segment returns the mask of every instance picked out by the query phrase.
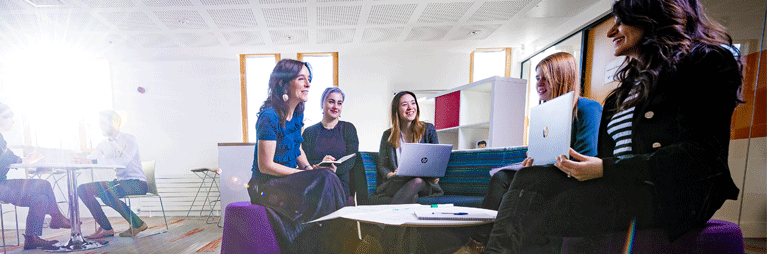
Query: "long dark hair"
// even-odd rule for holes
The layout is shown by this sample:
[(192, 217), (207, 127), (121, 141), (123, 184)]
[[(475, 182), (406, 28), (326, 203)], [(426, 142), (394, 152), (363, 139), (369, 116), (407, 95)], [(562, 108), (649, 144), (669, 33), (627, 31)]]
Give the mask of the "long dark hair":
[[(631, 26), (637, 26), (643, 28), (643, 34), (639, 42), (638, 59), (627, 57), (616, 76), (620, 84), (610, 95), (617, 95), (617, 111), (635, 106), (644, 101), (654, 89), (661, 75), (672, 75), (677, 71), (676, 67), (696, 48), (706, 46), (720, 47), (725, 45), (735, 50), (730, 35), (726, 33), (723, 27), (714, 21), (708, 18), (698, 0), (618, 0), (613, 5), (613, 13), (620, 23)], [(630, 94), (635, 92), (637, 96), (624, 102)], [(738, 60), (738, 68), (742, 71), (742, 65)], [(738, 95), (735, 101), (742, 102)]]
[[(282, 99), (282, 95), (288, 93), (290, 82), (297, 77), (304, 66), (306, 66), (309, 71), (309, 81), (311, 82), (312, 77), (310, 64), (292, 59), (281, 59), (276, 65), (271, 73), (269, 81), (268, 96), (262, 105), (259, 110), (259, 116), (267, 107), (273, 107), (280, 118), (280, 124), (284, 126), (289, 110), (289, 106), (287, 102)], [(302, 114), (304, 110), (304, 102), (300, 102), (293, 112), (293, 115)]]
[(400, 137), (401, 133), (400, 124), (401, 117), (399, 114), (399, 106), (401, 97), (405, 95), (411, 95), (415, 100), (417, 109), (415, 118), (410, 125), (409, 134), (411, 135), (404, 140), (410, 140), (413, 142), (419, 142), (425, 133), (425, 125), (419, 120), (420, 114), (420, 107), (416, 98), (415, 94), (409, 91), (401, 91), (396, 94), (392, 100), (391, 104), (390, 119), (392, 126), (390, 135), (388, 141), (394, 148), (400, 148)]

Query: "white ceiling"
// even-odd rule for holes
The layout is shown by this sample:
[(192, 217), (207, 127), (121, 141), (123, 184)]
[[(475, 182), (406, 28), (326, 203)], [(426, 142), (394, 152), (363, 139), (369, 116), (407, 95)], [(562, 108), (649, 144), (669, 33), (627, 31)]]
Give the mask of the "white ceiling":
[[(495, 1), (425, 0), (415, 1), (393, 0), (0, 0), (0, 56), (35, 46), (45, 46), (50, 42), (90, 54), (130, 59), (167, 59), (197, 57), (233, 58), (240, 53), (344, 51), (351, 54), (367, 54), (394, 50), (415, 51), (442, 50), (468, 52), (478, 47), (516, 47), (533, 42), (600, 0), (525, 0)], [(727, 23), (752, 30), (756, 27), (740, 25), (738, 13), (744, 11), (757, 12), (764, 9), (764, 1), (708, 0)], [(734, 7), (749, 7), (745, 10), (731, 11)], [(44, 7), (37, 7), (31, 3), (49, 5)], [(735, 5), (726, 2), (740, 3)]]

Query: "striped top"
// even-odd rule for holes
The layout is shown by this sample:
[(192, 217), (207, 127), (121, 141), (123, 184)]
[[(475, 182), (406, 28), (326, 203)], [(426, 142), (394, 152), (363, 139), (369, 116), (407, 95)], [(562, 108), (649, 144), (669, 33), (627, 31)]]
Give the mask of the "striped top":
[(612, 137), (615, 142), (615, 147), (613, 153), (614, 157), (621, 157), (632, 153), (631, 141), (632, 127), (632, 121), (635, 107), (631, 107), (614, 115), (611, 119), (607, 126), (607, 133)]

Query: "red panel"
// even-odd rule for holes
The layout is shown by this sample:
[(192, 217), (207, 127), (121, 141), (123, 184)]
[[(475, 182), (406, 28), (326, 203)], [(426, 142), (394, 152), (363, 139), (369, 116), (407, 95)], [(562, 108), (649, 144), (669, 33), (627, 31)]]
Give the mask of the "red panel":
[(435, 98), (435, 126), (437, 130), (447, 128), (459, 126), (460, 91), (455, 92), (440, 96)]

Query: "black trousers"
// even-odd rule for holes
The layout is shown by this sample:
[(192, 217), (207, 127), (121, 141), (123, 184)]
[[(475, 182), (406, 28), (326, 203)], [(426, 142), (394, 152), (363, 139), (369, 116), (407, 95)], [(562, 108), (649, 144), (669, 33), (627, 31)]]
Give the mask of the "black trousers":
[(654, 224), (652, 185), (638, 184), (634, 186), (612, 186), (600, 179), (581, 182), (569, 177), (554, 166), (535, 166), (522, 169), (516, 173), (509, 190), (505, 194), (498, 210), (498, 215), (492, 228), (486, 248), (486, 253), (558, 253), (561, 243), (556, 240), (566, 236), (584, 236), (604, 234), (610, 232), (627, 230), (632, 220), (636, 217), (638, 228), (647, 228)]

